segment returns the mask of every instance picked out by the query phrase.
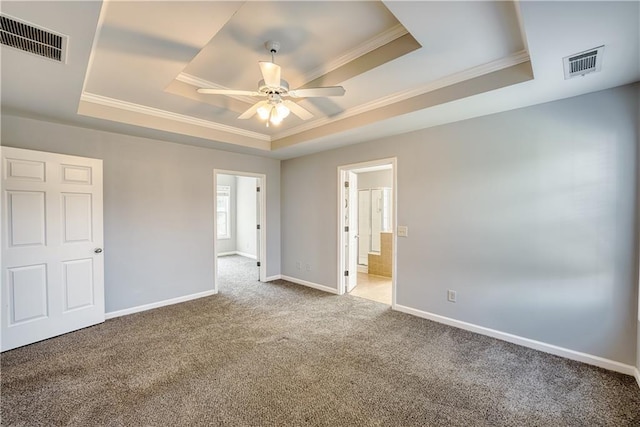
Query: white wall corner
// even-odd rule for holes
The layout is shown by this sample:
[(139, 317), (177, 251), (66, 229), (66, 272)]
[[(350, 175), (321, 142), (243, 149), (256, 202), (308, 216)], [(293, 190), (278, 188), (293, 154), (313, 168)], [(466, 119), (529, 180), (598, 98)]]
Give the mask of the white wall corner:
[(338, 290), (325, 285), (323, 285), (292, 277), (284, 275), (282, 275), (281, 278), (283, 280), (309, 287), (326, 292), (334, 294), (338, 294)]
[(638, 380), (638, 370), (633, 366), (596, 356), (564, 348), (511, 334), (465, 322), (398, 304), (392, 309), (405, 313), (469, 331), (537, 350), (558, 356), (603, 368), (609, 370), (622, 373), (628, 375), (635, 376)]
[(205, 297), (217, 294), (216, 289), (183, 296), (138, 306), (116, 311), (109, 312), (105, 313), (105, 320), (149, 310), (165, 306), (171, 305)]
[(282, 279), (282, 276), (278, 274), (279, 275), (270, 276), (265, 279), (266, 282), (268, 282)]

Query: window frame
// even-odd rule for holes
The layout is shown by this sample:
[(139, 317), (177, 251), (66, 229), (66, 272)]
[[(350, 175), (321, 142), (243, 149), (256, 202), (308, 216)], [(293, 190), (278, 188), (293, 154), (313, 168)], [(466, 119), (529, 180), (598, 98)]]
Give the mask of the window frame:
[[(230, 210), (231, 204), (231, 187), (226, 185), (218, 185), (216, 195), (216, 232), (218, 240), (228, 240), (232, 238), (231, 233), (231, 214)], [(219, 225), (219, 217), (221, 213), (225, 215), (226, 219), (226, 228), (221, 235), (221, 228)], [(222, 197), (224, 207), (220, 209), (220, 201)]]

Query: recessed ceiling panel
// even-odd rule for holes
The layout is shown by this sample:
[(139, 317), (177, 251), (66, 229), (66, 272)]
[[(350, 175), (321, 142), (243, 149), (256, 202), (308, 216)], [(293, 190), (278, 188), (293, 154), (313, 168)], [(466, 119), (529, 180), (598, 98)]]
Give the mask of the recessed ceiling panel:
[(283, 67), (283, 78), (291, 84), (292, 88), (300, 86), (316, 77), (327, 72), (327, 65), (361, 47), (371, 40), (401, 24), (381, 1), (327, 2), (277, 2), (246, 2), (186, 68), (184, 72), (229, 88), (255, 90), (260, 76), (258, 61), (270, 61), (271, 57), (265, 48), (265, 41), (272, 40), (280, 42), (281, 47), (276, 57), (276, 62)]

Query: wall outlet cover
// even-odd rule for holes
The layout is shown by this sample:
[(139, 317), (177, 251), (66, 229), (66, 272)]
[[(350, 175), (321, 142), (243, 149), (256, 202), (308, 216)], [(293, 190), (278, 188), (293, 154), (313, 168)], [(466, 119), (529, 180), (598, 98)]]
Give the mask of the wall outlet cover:
[(457, 296), (457, 295), (456, 291), (452, 290), (448, 290), (447, 295), (447, 300), (450, 302), (456, 302)]

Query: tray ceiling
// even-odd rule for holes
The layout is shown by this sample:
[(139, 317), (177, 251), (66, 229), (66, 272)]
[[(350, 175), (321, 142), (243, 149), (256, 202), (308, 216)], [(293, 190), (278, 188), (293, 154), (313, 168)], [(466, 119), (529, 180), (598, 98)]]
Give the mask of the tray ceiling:
[[(2, 13), (69, 37), (68, 61), (62, 65), (2, 46), (2, 111), (11, 113), (176, 142), (282, 158), (291, 157), (356, 142), (575, 95), (637, 81), (640, 76), (639, 41), (640, 6), (637, 2), (389, 1), (248, 1), (104, 1), (3, 2)], [(295, 100), (315, 116), (306, 122), (290, 114), (279, 126), (268, 127), (256, 117), (246, 121), (237, 118), (254, 100), (245, 98), (197, 94), (196, 89), (202, 86), (254, 90), (261, 76), (257, 61), (271, 60), (263, 44), (274, 39), (283, 45), (275, 58), (291, 87), (341, 85), (347, 90), (344, 97)], [(563, 78), (561, 58), (599, 45), (606, 45), (602, 72), (567, 82)], [(584, 24), (567, 32), (564, 24), (568, 19)]]

